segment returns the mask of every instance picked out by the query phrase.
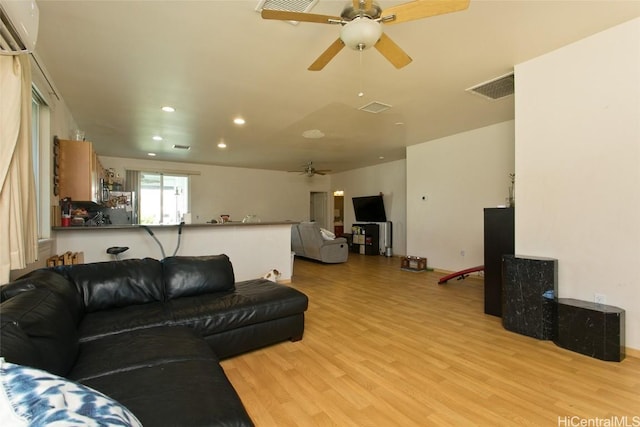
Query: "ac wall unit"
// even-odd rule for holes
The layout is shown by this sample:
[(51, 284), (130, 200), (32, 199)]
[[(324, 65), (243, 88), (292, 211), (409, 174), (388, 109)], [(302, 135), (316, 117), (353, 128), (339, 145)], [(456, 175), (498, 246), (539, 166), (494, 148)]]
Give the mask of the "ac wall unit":
[(0, 54), (5, 55), (14, 55), (33, 52), (37, 39), (39, 20), (39, 10), (35, 0), (0, 0)]

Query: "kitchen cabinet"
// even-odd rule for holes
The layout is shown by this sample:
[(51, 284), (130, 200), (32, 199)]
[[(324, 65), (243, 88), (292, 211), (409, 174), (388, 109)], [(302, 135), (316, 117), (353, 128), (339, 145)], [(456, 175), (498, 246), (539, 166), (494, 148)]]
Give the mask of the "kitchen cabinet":
[(91, 142), (87, 141), (64, 140), (58, 139), (53, 143), (57, 145), (57, 152), (58, 194), (60, 198), (70, 197), (72, 201), (89, 201), (99, 203), (102, 201), (102, 187), (103, 169)]

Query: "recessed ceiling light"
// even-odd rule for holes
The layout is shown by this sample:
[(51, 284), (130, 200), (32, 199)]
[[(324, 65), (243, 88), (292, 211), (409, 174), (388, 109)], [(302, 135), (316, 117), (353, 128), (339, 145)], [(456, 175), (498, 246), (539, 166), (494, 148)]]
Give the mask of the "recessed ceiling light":
[(175, 108), (170, 106), (163, 106), (162, 109), (163, 111), (168, 112), (175, 112)]
[(220, 142), (216, 145), (220, 148), (225, 148), (227, 147), (226, 143), (222, 142)]
[(156, 155), (156, 153), (150, 152), (149, 151), (148, 156), (153, 157), (157, 156)]
[(382, 160), (386, 157), (383, 156), (379, 156), (379, 159)]
[(153, 140), (157, 141), (161, 141), (164, 139), (161, 136), (157, 135), (156, 135), (152, 137)]
[(241, 118), (242, 117), (238, 117), (234, 119), (233, 122), (238, 125), (242, 125), (246, 123), (245, 119)]

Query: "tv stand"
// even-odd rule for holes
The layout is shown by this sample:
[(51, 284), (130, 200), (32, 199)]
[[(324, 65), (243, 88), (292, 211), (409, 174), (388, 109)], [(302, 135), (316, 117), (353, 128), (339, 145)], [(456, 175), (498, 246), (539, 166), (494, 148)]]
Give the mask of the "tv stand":
[(379, 234), (379, 225), (374, 223), (369, 224), (353, 224), (352, 229), (352, 252), (368, 255), (380, 255)]

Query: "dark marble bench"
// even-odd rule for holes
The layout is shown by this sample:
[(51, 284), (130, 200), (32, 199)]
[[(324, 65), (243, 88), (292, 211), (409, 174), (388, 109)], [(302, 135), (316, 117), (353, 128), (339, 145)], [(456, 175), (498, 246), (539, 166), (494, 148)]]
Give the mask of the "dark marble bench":
[(622, 361), (625, 356), (625, 331), (624, 327), (625, 311), (617, 307), (561, 297), (556, 303), (557, 311), (557, 319), (555, 323), (554, 343), (563, 348), (606, 361)]
[(555, 344), (563, 348), (606, 361), (621, 361), (625, 356), (625, 311), (621, 308), (574, 299), (564, 298), (556, 299), (558, 288), (558, 263), (557, 259), (512, 255), (503, 255), (503, 295), (502, 322), (505, 329), (524, 335), (545, 340), (553, 340)]
[(517, 255), (503, 255), (503, 293), (502, 322), (505, 329), (539, 339), (548, 340), (552, 338), (555, 319), (554, 310), (554, 298), (557, 294), (558, 270), (558, 260), (550, 258), (528, 257)]

